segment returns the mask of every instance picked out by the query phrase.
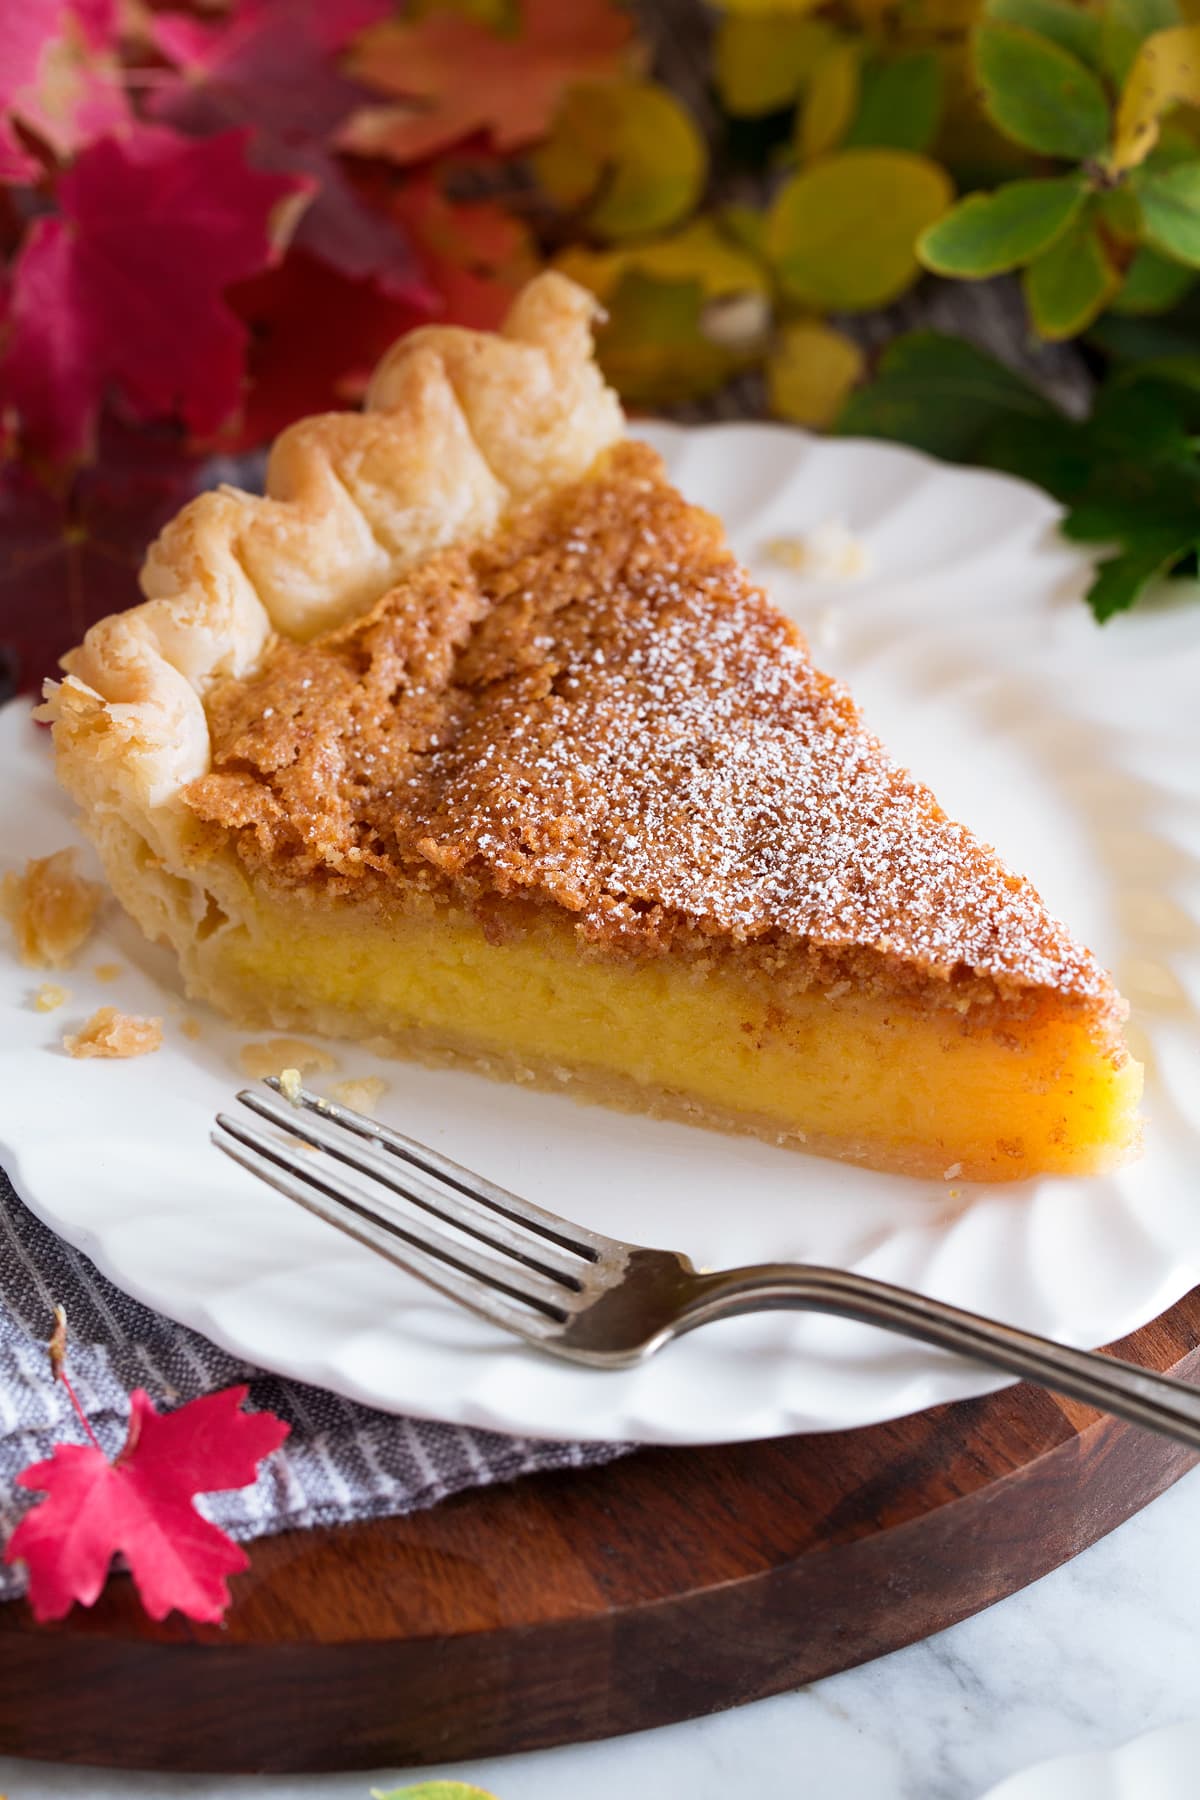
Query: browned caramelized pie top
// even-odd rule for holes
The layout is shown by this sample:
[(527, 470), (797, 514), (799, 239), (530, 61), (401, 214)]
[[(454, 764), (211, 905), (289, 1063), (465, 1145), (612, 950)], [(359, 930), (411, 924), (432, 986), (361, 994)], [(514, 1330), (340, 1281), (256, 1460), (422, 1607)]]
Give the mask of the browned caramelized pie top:
[(1099, 1020), (1111, 1012), (1114, 990), (1097, 963), (1049, 914), (1027, 880), (1005, 872), (866, 731), (846, 690), (814, 668), (796, 631), (737, 566), (714, 518), (682, 501), (649, 448), (625, 442), (586, 479), (516, 513), (491, 542), (440, 554), (403, 579), (364, 616), (310, 644), (276, 641), (253, 678), (228, 682), (209, 695), (213, 769), (185, 792), (186, 805), (253, 869), (286, 886), (393, 895), (397, 885), (452, 893), (487, 920), (537, 904), (568, 910), (585, 940), (649, 952), (732, 939), (801, 960), (823, 982), (853, 973), (971, 1001), (1058, 990)]

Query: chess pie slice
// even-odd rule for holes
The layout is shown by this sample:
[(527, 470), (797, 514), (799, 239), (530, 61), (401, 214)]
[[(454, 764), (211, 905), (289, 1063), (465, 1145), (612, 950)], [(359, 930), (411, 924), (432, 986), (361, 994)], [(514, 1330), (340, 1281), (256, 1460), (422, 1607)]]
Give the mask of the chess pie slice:
[(1141, 1072), (1121, 1044), (1122, 1003), (1096, 959), (1050, 916), (1030, 883), (1009, 871), (870, 735), (845, 689), (815, 669), (800, 637), (733, 559), (716, 519), (684, 502), (649, 449), (631, 440), (591, 358), (591, 300), (559, 275), (532, 281), (497, 336), (436, 327), (405, 337), (377, 370), (364, 411), (303, 420), (275, 444), (264, 499), (225, 488), (190, 503), (151, 549), (142, 577), (146, 603), (95, 625), (48, 696), (62, 780), (78, 801), (116, 894), (147, 934), (175, 949), (188, 987), (245, 1026), (346, 1036), (620, 1104), (769, 1136), (888, 1170), (979, 1179), (1104, 1170), (1135, 1147)]

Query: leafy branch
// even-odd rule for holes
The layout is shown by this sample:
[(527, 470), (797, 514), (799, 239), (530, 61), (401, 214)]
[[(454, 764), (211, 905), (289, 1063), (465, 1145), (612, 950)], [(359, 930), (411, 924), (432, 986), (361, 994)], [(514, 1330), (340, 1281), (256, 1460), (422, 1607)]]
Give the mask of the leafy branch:
[[(971, 35), (972, 66), (987, 115), (1010, 140), (1039, 156), (1072, 167), (968, 195), (921, 235), (917, 252), (927, 269), (955, 279), (977, 279), (1020, 269), (1031, 320), (1043, 339), (1074, 338), (1121, 294), (1129, 311), (1153, 311), (1173, 305), (1187, 289), (1200, 262), (1200, 151), (1187, 123), (1164, 134), (1163, 115), (1180, 104), (1200, 105), (1200, 26), (1181, 24), (1170, 0), (1113, 0), (1103, 14), (1084, 11), (1066, 0), (989, 0), (986, 16)], [(1141, 37), (1140, 30), (1165, 19), (1174, 21)]]
[(1088, 419), (1071, 420), (1018, 375), (970, 344), (927, 331), (897, 338), (882, 356), (875, 380), (851, 399), (838, 421), (840, 433), (898, 440), (950, 459), (1015, 474), (1038, 483), (1065, 505), (1061, 530), (1075, 541), (1107, 546), (1086, 597), (1099, 623), (1131, 608), (1156, 579), (1194, 564), (1200, 533), (1200, 370), (1154, 365), (1116, 372), (1098, 393)]

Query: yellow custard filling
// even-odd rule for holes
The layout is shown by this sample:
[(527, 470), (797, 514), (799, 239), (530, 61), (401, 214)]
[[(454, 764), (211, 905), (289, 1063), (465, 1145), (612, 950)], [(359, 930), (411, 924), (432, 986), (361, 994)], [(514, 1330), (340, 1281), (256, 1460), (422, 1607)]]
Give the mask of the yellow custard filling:
[(258, 895), (251, 923), (232, 925), (213, 938), (205, 964), (211, 997), (248, 1021), (385, 1041), (400, 1052), (483, 1062), (489, 1071), (571, 1089), (596, 1098), (798, 1141), (810, 1149), (926, 1177), (953, 1171), (968, 1180), (1014, 1180), (1036, 1173), (1089, 1174), (1122, 1162), (1136, 1138), (1143, 1071), (1130, 1057), (1101, 1051), (1085, 1029), (1057, 1020), (1025, 1035), (1019, 1046), (987, 1030), (968, 1030), (957, 1014), (857, 996), (834, 999), (816, 990), (791, 996), (784, 1007), (767, 981), (667, 958), (622, 960), (580, 954), (569, 927), (549, 924), (506, 943), (490, 943), (472, 918), (444, 907), (382, 923), (339, 906), (323, 919), (319, 908), (269, 901)]

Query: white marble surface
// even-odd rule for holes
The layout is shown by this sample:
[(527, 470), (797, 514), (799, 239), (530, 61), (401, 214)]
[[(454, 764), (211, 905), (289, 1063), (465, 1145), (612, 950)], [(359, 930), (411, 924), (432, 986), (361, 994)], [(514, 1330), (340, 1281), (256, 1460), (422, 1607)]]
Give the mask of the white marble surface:
[[(610, 1742), (427, 1772), (478, 1782), (505, 1800), (611, 1800), (615, 1793), (681, 1800), (728, 1800), (739, 1792), (764, 1800), (977, 1800), (1000, 1778), (1052, 1755), (1114, 1746), (1151, 1727), (1200, 1715), (1200, 1469), (1102, 1543), (1030, 1589), (926, 1643), (802, 1690), (729, 1714)], [(367, 1800), (369, 1789), (421, 1779), (421, 1772), (390, 1770), (360, 1775), (258, 1780), (129, 1776), (0, 1759), (0, 1794), (17, 1800)]]

